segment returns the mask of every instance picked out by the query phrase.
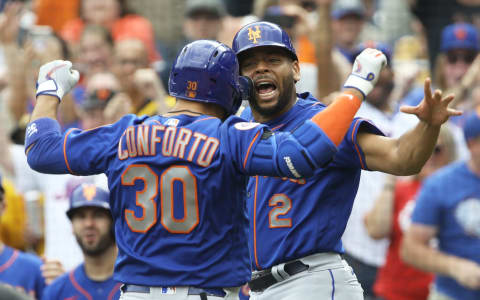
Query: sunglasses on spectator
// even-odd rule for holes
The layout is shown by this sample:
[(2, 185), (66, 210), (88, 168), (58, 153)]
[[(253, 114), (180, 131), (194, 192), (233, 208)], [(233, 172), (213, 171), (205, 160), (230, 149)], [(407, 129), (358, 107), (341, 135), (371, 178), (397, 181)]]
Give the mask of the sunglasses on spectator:
[(447, 59), (448, 63), (453, 64), (458, 63), (456, 62), (461, 61), (468, 64), (471, 64), (474, 60), (478, 53), (474, 52), (459, 53), (453, 52), (449, 52), (451, 53), (447, 53)]

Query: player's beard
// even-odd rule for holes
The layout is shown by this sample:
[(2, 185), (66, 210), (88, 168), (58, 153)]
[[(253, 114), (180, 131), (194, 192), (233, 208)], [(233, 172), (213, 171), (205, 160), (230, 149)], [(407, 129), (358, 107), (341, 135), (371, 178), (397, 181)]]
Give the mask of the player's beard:
[(79, 235), (75, 235), (77, 241), (84, 254), (90, 256), (98, 256), (104, 253), (104, 252), (115, 244), (115, 241), (113, 235), (109, 232), (105, 233), (99, 237), (99, 240), (97, 244), (90, 246), (85, 244), (81, 239)]
[(285, 77), (284, 77), (282, 86), (284, 87), (283, 93), (280, 93), (277, 102), (274, 106), (270, 107), (264, 108), (258, 105), (258, 101), (255, 98), (250, 100), (249, 102), (252, 109), (260, 114), (260, 115), (268, 117), (274, 116), (284, 109), (288, 105), (290, 104), (292, 97), (293, 92), (294, 94), (294, 82), (293, 75), (291, 74)]

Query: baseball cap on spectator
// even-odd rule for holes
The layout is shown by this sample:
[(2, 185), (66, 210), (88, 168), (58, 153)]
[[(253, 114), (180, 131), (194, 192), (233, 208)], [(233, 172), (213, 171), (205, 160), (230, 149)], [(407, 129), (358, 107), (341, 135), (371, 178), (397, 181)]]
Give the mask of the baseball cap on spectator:
[(81, 105), (81, 107), (85, 110), (90, 110), (98, 108), (104, 108), (107, 104), (114, 96), (116, 92), (113, 90), (106, 88), (102, 89), (98, 89), (88, 94), (85, 100)]
[(185, 16), (190, 17), (203, 13), (216, 16), (217, 17), (222, 17), (226, 14), (226, 10), (225, 5), (222, 0), (187, 0), (185, 8)]
[(361, 18), (364, 18), (366, 12), (365, 7), (362, 1), (360, 0), (336, 0), (333, 5), (332, 8), (331, 13), (331, 17), (334, 19), (340, 19), (348, 15), (352, 15), (357, 16)]
[(369, 48), (373, 48), (379, 50), (386, 56), (387, 60), (387, 65), (391, 67), (392, 53), (392, 48), (387, 44), (386, 43), (369, 40), (364, 42), (363, 42), (356, 46), (355, 51), (355, 57), (361, 53), (364, 49)]
[(480, 136), (480, 106), (478, 106), (466, 119), (466, 120), (464, 124), (464, 136), (466, 141), (476, 138)]
[(445, 27), (442, 33), (441, 48), (441, 52), (446, 52), (455, 49), (463, 49), (470, 50), (479, 51), (479, 47), (478, 32), (476, 28), (472, 25), (467, 23), (460, 23), (454, 24)]

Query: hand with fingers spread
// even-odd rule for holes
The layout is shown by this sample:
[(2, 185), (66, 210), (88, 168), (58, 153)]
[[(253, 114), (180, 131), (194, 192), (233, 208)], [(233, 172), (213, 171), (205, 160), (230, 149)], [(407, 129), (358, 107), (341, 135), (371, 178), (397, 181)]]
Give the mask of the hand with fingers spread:
[(453, 94), (448, 96), (444, 97), (441, 90), (436, 90), (432, 95), (431, 86), (431, 82), (430, 78), (426, 78), (424, 85), (424, 98), (416, 107), (410, 106), (402, 106), (399, 111), (409, 114), (413, 114), (417, 116), (420, 120), (428, 124), (436, 126), (440, 126), (447, 121), (449, 117), (453, 116), (457, 116), (462, 114), (462, 112), (448, 107), (450, 103), (451, 103), (455, 96)]

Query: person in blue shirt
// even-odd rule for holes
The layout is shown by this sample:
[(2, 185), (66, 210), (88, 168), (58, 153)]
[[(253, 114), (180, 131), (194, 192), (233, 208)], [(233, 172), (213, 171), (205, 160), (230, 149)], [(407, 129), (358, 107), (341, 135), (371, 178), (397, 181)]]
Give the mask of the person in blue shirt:
[[(255, 87), (254, 96), (250, 98), (250, 107), (245, 109), (242, 114), (245, 119), (266, 124), (274, 131), (296, 132), (299, 125), (313, 116), (328, 111), (332, 113), (318, 117), (318, 121), (336, 125), (323, 127), (324, 131), (338, 147), (338, 151), (329, 163), (316, 170), (311, 178), (292, 179), (270, 176), (256, 176), (250, 178), (247, 190), (247, 208), (250, 223), (249, 242), (253, 274), (249, 285), (251, 289), (250, 297), (256, 300), (304, 300), (329, 299), (344, 300), (363, 299), (363, 291), (351, 269), (341, 256), (344, 251), (341, 240), (358, 187), (361, 170), (380, 171), (397, 175), (409, 175), (417, 173), (429, 158), (435, 146), (440, 127), (449, 117), (461, 113), (447, 108), (454, 96), (443, 97), (441, 91), (431, 92), (429, 79), (424, 86), (425, 99), (417, 106), (401, 108), (403, 112), (416, 115), (420, 120), (415, 128), (396, 139), (384, 137), (380, 130), (367, 120), (360, 118), (345, 118), (351, 111), (351, 106), (361, 107), (362, 103), (358, 98), (341, 98), (326, 107), (308, 93), (297, 94), (295, 84), (300, 79), (300, 68), (298, 58), (287, 33), (277, 25), (267, 22), (256, 22), (245, 25), (238, 31), (231, 45), (239, 60), (241, 75), (250, 77)], [(358, 83), (379, 76), (369, 73), (369, 60), (363, 60), (363, 55), (373, 53), (370, 58), (384, 56), (380, 51), (367, 48), (355, 59), (353, 70), (343, 87), (357, 86), (363, 95), (368, 95), (373, 89), (362, 89), (363, 84)], [(334, 135), (340, 122), (346, 127), (347, 135)]]
[(72, 231), (84, 255), (84, 262), (74, 269), (55, 279), (51, 284), (47, 286), (42, 297), (43, 300), (71, 299), (82, 300), (118, 300), (120, 295), (120, 283), (113, 280), (114, 265), (117, 254), (112, 218), (109, 203), (109, 192), (93, 184), (84, 183), (75, 188), (70, 198), (70, 208), (66, 213), (72, 223)]
[[(466, 118), (464, 129), (464, 134), (471, 157), (466, 161), (456, 162), (441, 169), (427, 179), (419, 194), (412, 217), (412, 223), (405, 235), (401, 250), (402, 257), (405, 261), (422, 270), (436, 273), (433, 289), (429, 299), (463, 300), (475, 300), (480, 299), (480, 107)], [(434, 238), (438, 239), (438, 248), (431, 245)]]
[[(36, 255), (19, 251), (6, 245), (0, 240), (0, 283), (10, 286), (24, 294), (28, 295), (34, 299), (40, 299), (41, 296), (45, 287), (45, 279), (42, 274), (41, 268), (42, 262), (40, 258)], [(1, 175), (0, 178), (0, 216), (4, 212), (6, 205), (4, 198), (4, 190)]]
[(250, 80), (239, 76), (238, 60), (232, 49), (216, 41), (200, 40), (186, 45), (179, 53), (170, 74), (169, 94), (177, 99), (175, 107), (166, 114), (153, 116), (126, 115), (115, 123), (86, 131), (73, 129), (61, 134), (56, 117), (56, 112), (62, 98), (78, 82), (78, 73), (68, 61), (53, 61), (42, 66), (39, 71), (36, 104), (26, 135), (25, 147), (29, 166), (40, 172), (86, 175), (102, 173), (107, 174), (110, 193), (109, 201), (115, 227), (118, 256), (115, 264), (114, 279), (122, 283), (120, 299), (220, 299), (238, 299), (239, 287), (247, 282), (251, 273), (247, 241), (248, 221), (245, 214), (246, 186), (249, 175), (274, 176), (298, 181), (313, 174), (314, 170), (328, 163), (338, 151), (334, 141), (343, 138), (366, 92), (371, 91), (386, 60), (382, 53), (374, 49), (367, 49), (357, 57), (358, 64), (352, 72), (353, 77), (335, 104), (299, 122), (295, 132), (274, 132), (265, 125), (246, 121), (233, 115), (253, 90)]

